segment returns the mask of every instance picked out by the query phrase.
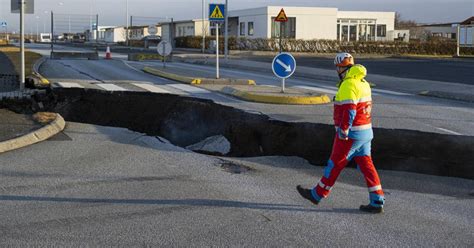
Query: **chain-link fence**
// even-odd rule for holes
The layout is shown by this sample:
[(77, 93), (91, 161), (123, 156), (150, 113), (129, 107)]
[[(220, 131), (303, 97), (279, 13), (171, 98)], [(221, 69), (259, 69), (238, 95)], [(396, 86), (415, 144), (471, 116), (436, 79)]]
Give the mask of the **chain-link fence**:
[(52, 13), (52, 30), (53, 42), (76, 43), (84, 43), (90, 41), (95, 41), (97, 38), (97, 30), (99, 23), (99, 19), (98, 15), (88, 15), (68, 14), (64, 14)]
[(0, 92), (7, 92), (14, 91), (19, 89), (19, 76), (15, 74), (0, 74)]

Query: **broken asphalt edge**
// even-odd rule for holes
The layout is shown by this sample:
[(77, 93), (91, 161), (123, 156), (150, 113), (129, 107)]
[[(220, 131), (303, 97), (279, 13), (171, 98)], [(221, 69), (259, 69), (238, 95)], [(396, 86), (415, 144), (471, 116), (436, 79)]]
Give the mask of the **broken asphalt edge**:
[(56, 118), (51, 122), (45, 126), (32, 132), (16, 138), (1, 142), (0, 143), (0, 153), (2, 153), (14, 150), (35, 144), (41, 142), (50, 138), (55, 135), (64, 130), (66, 123), (62, 116), (60, 114), (56, 114)]
[(46, 57), (43, 57), (36, 61), (36, 62), (33, 66), (33, 75), (38, 78), (38, 79), (42, 86), (49, 86), (50, 84), (49, 80), (48, 80), (43, 76), (39, 73), (39, 69), (44, 62), (46, 61)]
[(226, 84), (233, 85), (254, 85), (256, 84), (254, 80), (244, 79), (228, 79), (224, 78), (220, 79), (202, 78), (196, 78), (184, 76), (167, 72), (154, 68), (146, 67), (142, 69), (146, 73), (161, 77), (175, 81), (187, 84), (193, 84), (197, 85), (204, 84), (221, 84), (228, 85)]
[(437, 91), (431, 91), (425, 90), (427, 91), (422, 91), (418, 93), (418, 95), (423, 96), (430, 97), (434, 97), (444, 99), (453, 100), (471, 103), (474, 103), (474, 95), (472, 94), (462, 94), (458, 93), (456, 94), (452, 94), (447, 92)]
[(331, 102), (329, 96), (322, 94), (318, 96), (313, 95), (311, 96), (305, 96), (301, 95), (297, 96), (283, 95), (278, 95), (260, 94), (253, 92), (242, 91), (231, 87), (224, 87), (221, 91), (222, 93), (230, 95), (243, 100), (254, 102), (263, 103), (277, 104), (300, 105), (309, 105), (326, 104)]

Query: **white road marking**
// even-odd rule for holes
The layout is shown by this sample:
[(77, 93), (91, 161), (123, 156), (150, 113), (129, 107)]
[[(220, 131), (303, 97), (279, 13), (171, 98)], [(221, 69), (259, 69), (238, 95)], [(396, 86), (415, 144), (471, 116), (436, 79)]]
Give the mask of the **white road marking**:
[(168, 86), (184, 91), (188, 93), (199, 94), (206, 94), (211, 93), (211, 92), (197, 87), (183, 84), (169, 84), (165, 85)]
[(61, 82), (57, 82), (58, 85), (63, 88), (83, 88), (85, 87), (77, 83)]
[(130, 65), (129, 62), (127, 62), (123, 60), (122, 60), (125, 65), (131, 69), (138, 72), (142, 73), (144, 72)]
[(157, 86), (149, 84), (141, 83), (134, 83), (132, 84), (138, 87), (146, 90), (150, 92), (157, 93), (170, 93), (172, 92), (163, 89)]
[(97, 86), (102, 88), (108, 91), (129, 91), (126, 89), (113, 84), (96, 84)]
[(455, 135), (461, 135), (463, 134), (453, 131), (443, 128), (435, 127), (437, 129), (441, 131), (443, 131), (447, 133), (449, 133)]
[(387, 90), (377, 89), (372, 89), (373, 92), (383, 93), (388, 94), (402, 96), (413, 96), (413, 94), (399, 92)]

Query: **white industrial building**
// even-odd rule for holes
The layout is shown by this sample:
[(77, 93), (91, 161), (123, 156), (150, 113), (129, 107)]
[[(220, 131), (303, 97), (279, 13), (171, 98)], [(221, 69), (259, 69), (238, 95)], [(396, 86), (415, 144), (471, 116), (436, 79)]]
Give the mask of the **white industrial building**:
[(273, 21), (283, 7), (289, 20), (284, 26), (284, 37), (307, 40), (312, 39), (322, 39), (348, 41), (382, 41), (393, 40), (391, 32), (394, 32), (395, 12), (344, 11), (340, 11), (336, 8), (302, 7), (295, 7), (267, 6), (267, 7), (239, 10), (229, 12), (229, 22), (231, 35), (250, 38), (278, 38), (280, 35), (280, 23)]
[[(229, 11), (229, 27), (228, 31), (230, 36), (251, 38), (278, 38), (280, 35), (280, 23), (273, 21), (283, 7), (289, 19), (284, 25), (284, 37), (289, 38), (309, 40), (314, 39), (322, 39), (348, 41), (391, 41), (405, 37), (408, 41), (408, 30), (398, 31), (394, 30), (395, 16), (395, 12), (350, 11), (340, 11), (336, 8), (300, 7), (267, 6), (266, 7)], [(202, 24), (205, 28), (205, 35), (213, 34), (214, 30), (210, 30), (208, 20), (200, 20), (179, 21), (174, 23), (174, 37), (191, 36), (202, 36)], [(162, 23), (162, 35), (164, 39), (171, 36), (170, 32), (172, 23)]]

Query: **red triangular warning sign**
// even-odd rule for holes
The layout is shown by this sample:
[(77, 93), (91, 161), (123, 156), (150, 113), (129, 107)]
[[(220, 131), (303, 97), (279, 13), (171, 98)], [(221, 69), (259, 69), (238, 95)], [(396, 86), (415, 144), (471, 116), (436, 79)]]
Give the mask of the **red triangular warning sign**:
[(285, 12), (283, 8), (282, 8), (278, 15), (275, 19), (276, 22), (286, 22), (288, 21), (288, 17), (287, 17)]

